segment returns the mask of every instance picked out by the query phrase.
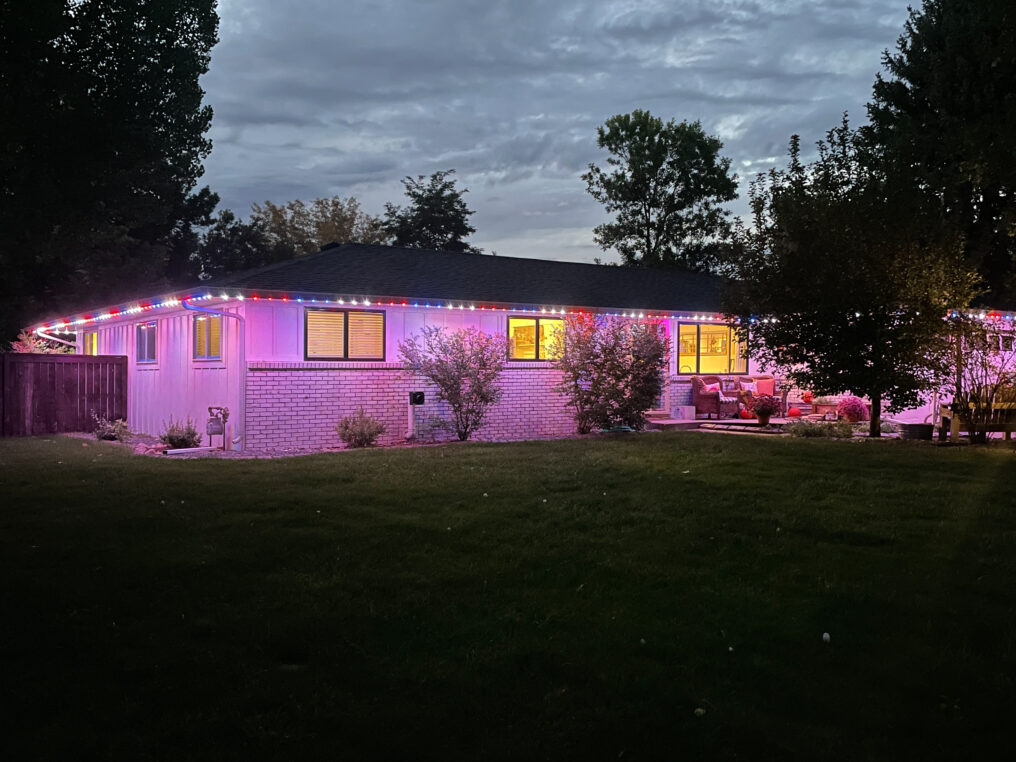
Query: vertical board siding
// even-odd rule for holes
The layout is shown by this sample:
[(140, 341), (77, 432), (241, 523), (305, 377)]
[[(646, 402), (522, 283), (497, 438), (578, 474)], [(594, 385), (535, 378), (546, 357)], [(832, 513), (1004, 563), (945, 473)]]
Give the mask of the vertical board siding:
[(4, 353), (2, 357), (2, 402), (0, 408), (3, 436), (27, 436), (76, 431), (91, 431), (94, 427), (92, 412), (108, 419), (127, 418), (127, 358), (123, 356), (108, 356), (17, 354)]

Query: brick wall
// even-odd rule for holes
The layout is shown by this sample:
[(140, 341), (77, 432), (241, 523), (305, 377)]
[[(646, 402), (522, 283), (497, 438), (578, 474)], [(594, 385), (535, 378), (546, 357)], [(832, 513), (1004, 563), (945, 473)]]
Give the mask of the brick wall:
[[(367, 414), (383, 422), (388, 429), (379, 442), (389, 444), (405, 441), (408, 427), (408, 395), (410, 391), (425, 391), (427, 403), (414, 409), (416, 439), (424, 441), (454, 438), (454, 433), (437, 430), (431, 423), (437, 418), (450, 419), (447, 404), (437, 402), (435, 387), (408, 376), (397, 365), (384, 363), (274, 363), (250, 363), (246, 387), (246, 447), (253, 449), (280, 447), (334, 447), (342, 445), (334, 429), (338, 420), (362, 407)], [(487, 422), (472, 438), (478, 440), (509, 440), (562, 437), (576, 433), (570, 408), (565, 407), (564, 400), (553, 388), (560, 374), (544, 365), (528, 364), (508, 367), (502, 375), (503, 395), (501, 402), (488, 412)]]
[(676, 413), (681, 406), (691, 406), (693, 403), (693, 394), (690, 380), (686, 377), (670, 376), (668, 401), (671, 414), (677, 417)]

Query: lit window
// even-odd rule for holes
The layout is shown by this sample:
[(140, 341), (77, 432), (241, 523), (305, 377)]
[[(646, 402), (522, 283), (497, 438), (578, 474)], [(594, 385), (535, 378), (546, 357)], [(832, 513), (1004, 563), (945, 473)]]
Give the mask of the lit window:
[(87, 332), (83, 334), (83, 354), (94, 356), (98, 355), (97, 332)]
[(680, 324), (678, 334), (678, 372), (682, 374), (714, 374), (747, 373), (747, 359), (744, 354), (743, 344), (737, 340), (736, 334), (729, 326), (719, 325)]
[(156, 350), (157, 344), (157, 323), (153, 321), (137, 324), (137, 344), (136, 363), (155, 363), (157, 358)]
[(564, 320), (559, 318), (519, 318), (513, 317), (508, 319), (508, 330), (510, 345), (510, 358), (514, 360), (539, 360), (556, 359), (561, 352), (560, 338), (564, 329)]
[(221, 358), (221, 317), (209, 315), (196, 315), (193, 320), (194, 330), (194, 345), (193, 358), (199, 360), (216, 360)]
[(306, 316), (305, 359), (354, 360), (385, 360), (385, 332), (384, 313), (379, 311), (366, 311), (307, 309)]

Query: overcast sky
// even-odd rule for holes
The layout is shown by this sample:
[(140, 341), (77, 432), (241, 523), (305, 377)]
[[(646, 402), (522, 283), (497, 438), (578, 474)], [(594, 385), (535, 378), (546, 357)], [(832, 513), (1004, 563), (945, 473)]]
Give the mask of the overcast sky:
[(203, 84), (215, 113), (204, 181), (222, 196), (222, 205), (246, 216), (252, 202), (355, 195), (367, 211), (380, 215), (385, 201), (405, 202), (400, 178), (454, 168), (478, 230), (471, 242), (501, 255), (578, 261), (613, 260), (593, 243), (592, 228), (606, 218), (579, 178), (590, 162), (602, 164), (606, 155), (595, 146), (595, 128), (611, 116), (641, 108), (667, 120), (700, 120), (708, 133), (720, 136), (741, 182), (741, 199), (730, 207), (738, 214), (744, 213), (746, 184), (753, 174), (784, 163), (788, 138), (798, 132), (808, 148), (848, 110), (854, 123), (861, 124), (883, 49), (893, 47), (906, 17), (906, 0), (669, 0), (665, 2), (542, 0), (219, 0), (220, 38)]

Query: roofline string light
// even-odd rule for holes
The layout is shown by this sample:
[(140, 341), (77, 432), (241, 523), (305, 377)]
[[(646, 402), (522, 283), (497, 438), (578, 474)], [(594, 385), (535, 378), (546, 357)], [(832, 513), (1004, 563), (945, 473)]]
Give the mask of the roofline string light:
[[(103, 321), (162, 309), (180, 307), (182, 300), (187, 302), (218, 300), (226, 302), (231, 300), (274, 301), (346, 306), (407, 307), (415, 308), (526, 313), (551, 315), (586, 314), (590, 313), (616, 317), (657, 320), (664, 319), (705, 323), (717, 323), (740, 322), (735, 318), (730, 318), (718, 313), (661, 313), (641, 311), (605, 311), (525, 306), (504, 306), (491, 304), (444, 301), (424, 301), (416, 300), (411, 303), (406, 299), (372, 300), (368, 297), (349, 298), (337, 296), (333, 299), (316, 296), (297, 296), (240, 292), (232, 295), (225, 293), (214, 295), (210, 293), (170, 296), (154, 302), (138, 302), (129, 306), (117, 305), (97, 314), (86, 313), (36, 327), (35, 332), (61, 333), (68, 334), (74, 333), (82, 327)], [(963, 312), (955, 310), (948, 312), (948, 318), (968, 317), (988, 322), (1015, 322), (1016, 315), (997, 311)], [(750, 317), (749, 324), (777, 322), (777, 318), (764, 318)]]

